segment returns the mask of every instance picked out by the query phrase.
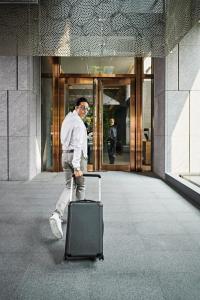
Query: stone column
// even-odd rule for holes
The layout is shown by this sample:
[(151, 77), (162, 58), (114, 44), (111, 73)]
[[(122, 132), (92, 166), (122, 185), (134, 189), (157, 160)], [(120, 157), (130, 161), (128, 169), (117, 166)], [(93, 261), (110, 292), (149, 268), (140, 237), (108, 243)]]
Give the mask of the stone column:
[(40, 59), (36, 58), (23, 56), (24, 57), (0, 57), (0, 124), (1, 134), (0, 138), (2, 146), (0, 152), (0, 164), (2, 169), (1, 180), (28, 180), (35, 176), (41, 169), (41, 151), (40, 147), (41, 142), (40, 113)]
[(154, 127), (153, 150), (153, 171), (160, 177), (164, 178), (165, 174), (165, 58), (154, 58), (154, 123)]
[[(8, 178), (8, 150), (7, 146), (8, 142), (7, 121), (7, 91), (2, 91), (4, 90), (0, 91), (0, 171), (0, 180), (7, 180)], [(0, 83), (1, 85), (1, 80)]]
[(8, 180), (9, 176), (9, 152), (8, 154), (9, 149), (8, 145), (9, 141), (9, 131), (8, 120), (9, 116), (8, 111), (8, 91), (17, 90), (17, 61), (16, 57), (10, 56), (11, 57), (0, 56), (0, 171), (0, 180)]

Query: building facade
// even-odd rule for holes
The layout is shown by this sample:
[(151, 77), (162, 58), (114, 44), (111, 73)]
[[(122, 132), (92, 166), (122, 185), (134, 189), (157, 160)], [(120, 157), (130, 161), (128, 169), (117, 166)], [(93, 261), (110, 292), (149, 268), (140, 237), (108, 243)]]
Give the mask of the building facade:
[[(44, 170), (60, 171), (60, 155), (59, 132), (62, 120), (70, 107), (70, 102), (73, 97), (84, 93), (92, 99), (93, 112), (92, 119), (93, 134), (90, 170), (113, 170), (142, 171), (151, 170), (162, 178), (166, 178), (166, 174), (183, 177), (200, 175), (200, 133), (199, 129), (200, 95), (200, 61), (199, 57), (200, 47), (200, 6), (198, 1), (151, 1), (75, 1), (34, 1), (25, 1), (27, 4), (0, 4), (0, 18), (5, 24), (1, 31), (0, 62), (0, 180), (28, 180)], [(109, 116), (116, 118), (121, 125), (121, 137), (119, 141), (119, 148), (123, 149), (123, 155), (113, 167), (106, 160), (106, 151), (103, 139), (106, 135), (104, 126)], [(127, 59), (133, 62), (123, 71)], [(144, 67), (150, 57), (150, 69)], [(112, 113), (108, 115), (110, 106)], [(88, 68), (84, 70), (84, 63)], [(24, 14), (24, 19), (19, 17)]]

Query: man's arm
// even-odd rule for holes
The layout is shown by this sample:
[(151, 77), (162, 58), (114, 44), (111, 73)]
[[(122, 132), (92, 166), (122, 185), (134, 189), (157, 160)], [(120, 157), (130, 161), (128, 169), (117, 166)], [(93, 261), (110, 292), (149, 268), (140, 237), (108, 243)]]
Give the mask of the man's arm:
[(62, 123), (61, 130), (61, 142), (63, 146), (64, 144), (67, 148), (69, 145), (69, 144), (71, 136), (72, 130), (69, 125), (68, 121), (67, 123), (67, 119), (66, 117)]
[(72, 163), (75, 173), (74, 171), (75, 176), (81, 176), (82, 174), (82, 172), (80, 170), (80, 164), (82, 153), (82, 149), (84, 136), (84, 132), (82, 127), (80, 126), (75, 126), (73, 130), (73, 143), (70, 145), (72, 146), (74, 150)]
[(117, 136), (117, 131), (116, 127), (112, 127), (111, 130), (111, 138), (114, 140), (116, 140)]

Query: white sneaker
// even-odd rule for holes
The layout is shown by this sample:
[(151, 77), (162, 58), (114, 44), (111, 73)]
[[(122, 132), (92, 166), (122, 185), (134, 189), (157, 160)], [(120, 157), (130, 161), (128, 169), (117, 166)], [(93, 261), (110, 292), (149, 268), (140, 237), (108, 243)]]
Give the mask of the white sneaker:
[(53, 234), (56, 238), (61, 239), (63, 237), (63, 233), (62, 229), (61, 220), (59, 214), (56, 212), (54, 212), (52, 216), (49, 219), (51, 229)]

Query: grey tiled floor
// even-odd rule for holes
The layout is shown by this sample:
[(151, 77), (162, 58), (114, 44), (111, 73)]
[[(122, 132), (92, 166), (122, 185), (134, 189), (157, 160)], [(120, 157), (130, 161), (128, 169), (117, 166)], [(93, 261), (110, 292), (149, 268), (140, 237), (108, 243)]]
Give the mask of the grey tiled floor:
[[(105, 226), (104, 241), (104, 252), (105, 260), (95, 262), (87, 261), (67, 262), (63, 261), (65, 239), (57, 241), (53, 239), (49, 226), (48, 219), (63, 188), (63, 173), (43, 173), (39, 175), (30, 182), (0, 182), (0, 299), (46, 299), (93, 300), (104, 299), (135, 300), (180, 299), (195, 300), (200, 299), (200, 211), (162, 181), (151, 176), (119, 172), (103, 172), (102, 177), (102, 199), (104, 206), (104, 222)], [(97, 199), (97, 182), (91, 178), (87, 183), (88, 198)], [(64, 224), (64, 233), (66, 230), (66, 224)]]

